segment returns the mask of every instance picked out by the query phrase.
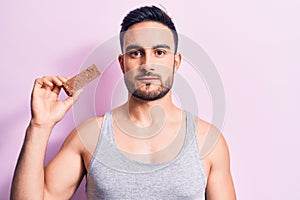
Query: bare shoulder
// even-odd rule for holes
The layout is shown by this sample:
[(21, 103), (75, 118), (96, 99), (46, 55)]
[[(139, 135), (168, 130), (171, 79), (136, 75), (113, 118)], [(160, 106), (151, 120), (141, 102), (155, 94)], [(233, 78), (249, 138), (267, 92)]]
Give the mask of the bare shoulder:
[(65, 141), (63, 145), (64, 148), (64, 146), (68, 146), (72, 148), (76, 148), (78, 152), (82, 153), (83, 152), (88, 150), (89, 152), (93, 152), (93, 151), (96, 146), (100, 132), (103, 116), (98, 116), (100, 117), (94, 117), (87, 120), (83, 122), (75, 128), (72, 131), (68, 136)]
[(231, 174), (230, 165), (230, 157), (228, 147), (225, 139), (223, 135), (218, 128), (213, 125), (212, 124), (198, 118), (196, 118), (196, 127), (199, 149), (202, 161), (204, 165), (206, 171), (207, 179), (207, 199), (236, 199), (234, 186)]
[(87, 120), (85, 121), (76, 128), (76, 133), (78, 138), (80, 139), (81, 145), (84, 148), (83, 151), (87, 151), (86, 150), (92, 154), (93, 154), (94, 151), (96, 147), (100, 133), (102, 123), (103, 119), (103, 116), (98, 116), (100, 117), (95, 117)]
[(213, 161), (219, 157), (220, 155), (223, 156), (228, 153), (228, 149), (227, 144), (223, 135), (219, 129), (217, 127), (210, 123), (199, 118), (196, 118), (195, 120), (198, 142), (201, 158), (208, 158), (208, 160)]
[[(52, 199), (68, 199), (72, 196), (79, 184), (82, 179), (87, 168), (88, 159), (89, 151), (86, 149), (92, 147), (89, 147), (98, 141), (93, 142), (91, 141), (93, 137), (98, 137), (97, 131), (100, 130), (100, 126), (98, 123), (102, 121), (102, 117), (97, 117), (85, 121), (73, 130), (68, 136), (64, 142), (60, 150), (54, 158), (50, 162), (45, 169), (45, 195)], [(84, 159), (84, 162), (81, 161)]]

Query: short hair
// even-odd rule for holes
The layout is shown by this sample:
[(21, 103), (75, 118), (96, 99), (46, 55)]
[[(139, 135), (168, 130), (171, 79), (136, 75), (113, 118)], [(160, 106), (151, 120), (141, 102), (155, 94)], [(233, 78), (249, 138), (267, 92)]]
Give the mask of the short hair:
[(119, 37), (120, 40), (121, 50), (123, 52), (124, 33), (133, 25), (142, 22), (147, 21), (151, 21), (158, 22), (164, 25), (165, 25), (172, 31), (174, 39), (175, 47), (175, 53), (177, 52), (178, 40), (178, 35), (174, 24), (172, 20), (164, 11), (159, 8), (155, 6), (144, 6), (131, 11), (124, 18), (121, 25), (121, 29)]

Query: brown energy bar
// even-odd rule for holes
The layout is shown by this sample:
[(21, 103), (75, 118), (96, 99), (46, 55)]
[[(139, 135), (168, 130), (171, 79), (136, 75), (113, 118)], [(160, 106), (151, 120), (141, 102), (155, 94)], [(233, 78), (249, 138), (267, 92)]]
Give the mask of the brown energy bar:
[(93, 64), (86, 69), (82, 71), (78, 74), (73, 77), (64, 83), (62, 87), (64, 89), (68, 96), (73, 96), (75, 92), (87, 85), (89, 83), (100, 75), (100, 73), (95, 64)]

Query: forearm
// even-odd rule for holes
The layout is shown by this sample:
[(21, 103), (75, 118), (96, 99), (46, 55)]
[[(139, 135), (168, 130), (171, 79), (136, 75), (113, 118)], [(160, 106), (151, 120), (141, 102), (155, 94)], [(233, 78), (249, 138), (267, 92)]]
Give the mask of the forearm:
[(38, 127), (32, 124), (30, 124), (27, 129), (23, 146), (19, 157), (14, 176), (12, 184), (11, 193), (11, 199), (15, 200), (20, 199), (31, 199), (29, 200), (38, 199), (43, 199), (44, 191), (44, 161), (46, 149), (48, 141), (52, 128), (50, 127)]

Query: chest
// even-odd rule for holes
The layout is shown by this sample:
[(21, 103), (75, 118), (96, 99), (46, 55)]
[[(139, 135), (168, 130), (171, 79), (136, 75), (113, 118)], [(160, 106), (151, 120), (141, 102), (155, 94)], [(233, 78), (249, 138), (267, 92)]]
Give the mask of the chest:
[[(203, 168), (192, 148), (187, 150), (185, 154), (181, 154), (180, 158), (166, 165), (148, 165), (132, 166), (130, 162), (121, 162), (113, 167), (103, 164), (105, 161), (101, 162), (101, 158), (93, 161), (87, 176), (87, 195), (93, 195), (94, 199), (121, 199), (147, 199), (203, 199), (206, 186), (206, 178), (203, 172)], [(116, 156), (117, 162), (119, 160)]]
[(185, 128), (175, 127), (176, 128), (167, 127), (149, 137), (145, 138), (137, 137), (132, 134), (126, 134), (116, 126), (114, 129), (114, 137), (116, 146), (120, 151), (123, 154), (130, 159), (140, 162), (149, 163), (157, 163), (166, 162), (171, 160), (177, 156), (180, 152), (184, 144), (185, 139), (186, 129)]

